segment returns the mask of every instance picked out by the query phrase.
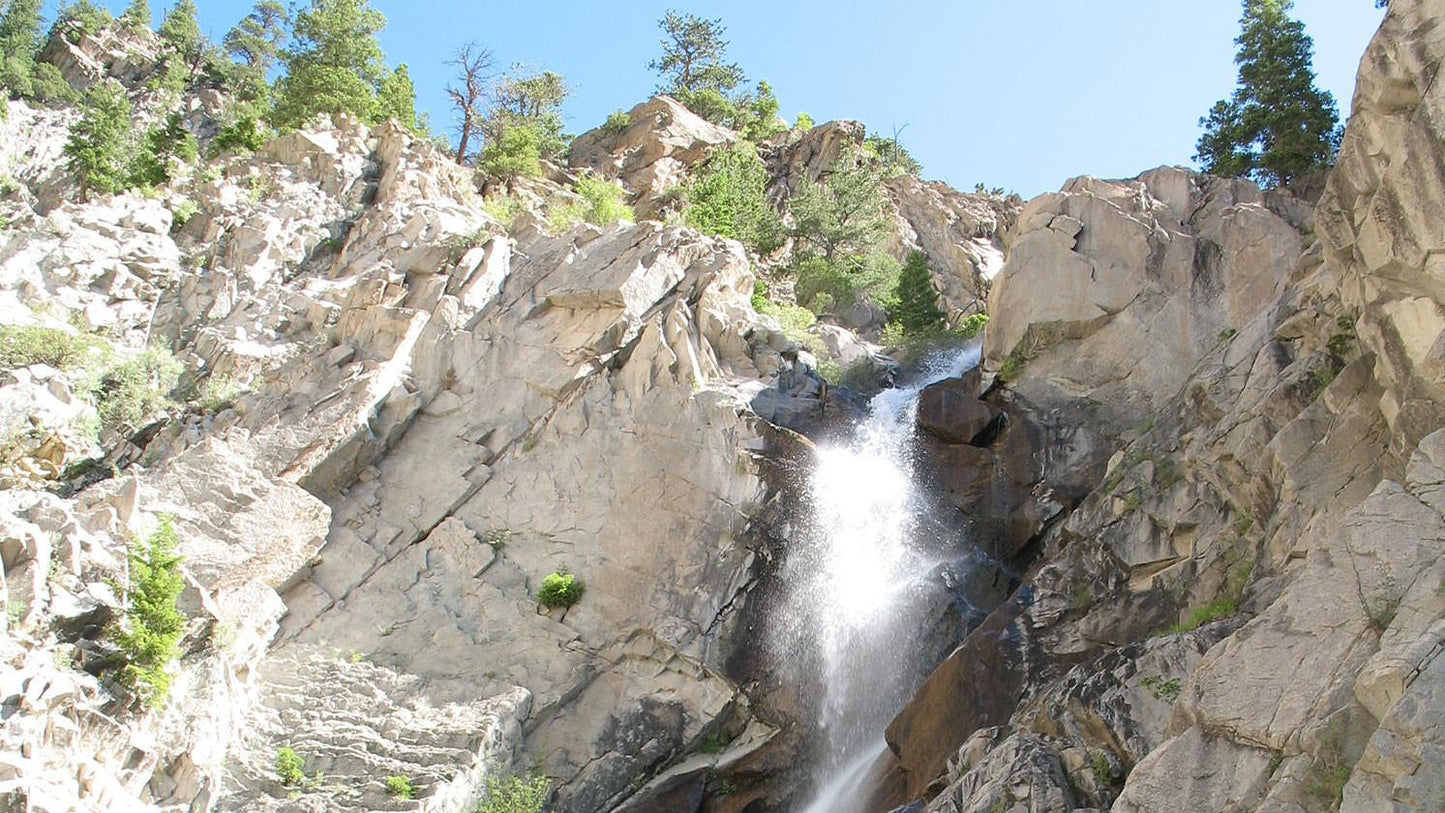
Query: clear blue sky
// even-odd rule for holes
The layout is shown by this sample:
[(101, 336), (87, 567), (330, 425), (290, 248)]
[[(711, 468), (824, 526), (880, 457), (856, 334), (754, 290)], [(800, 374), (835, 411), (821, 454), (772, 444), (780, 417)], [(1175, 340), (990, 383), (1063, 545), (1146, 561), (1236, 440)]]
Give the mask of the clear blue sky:
[[(451, 121), (443, 90), (451, 70), (442, 63), (460, 43), (471, 39), (492, 50), (501, 65), (518, 62), (563, 73), (575, 91), (565, 110), (569, 132), (581, 132), (648, 97), (658, 82), (645, 66), (659, 51), (656, 21), (668, 7), (725, 20), (732, 56), (752, 78), (771, 81), (788, 119), (805, 110), (818, 121), (856, 117), (883, 134), (906, 124), (901, 140), (924, 165), (926, 175), (968, 190), (977, 182), (1014, 189), (1027, 197), (1057, 188), (1074, 174), (1126, 177), (1161, 164), (1189, 164), (1199, 131), (1197, 119), (1234, 86), (1233, 44), (1241, 5), (1234, 0), (1015, 0), (798, 0), (710, 0), (706, 2), (445, 2), (441, 0), (371, 0), (390, 22), (380, 37), (390, 63), (408, 62), (418, 90), (418, 105), (439, 129)], [(1343, 116), (1348, 114), (1358, 60), (1383, 15), (1370, 0), (1297, 0), (1295, 12), (1314, 39), (1321, 86), (1335, 94)], [(203, 29), (216, 41), (248, 10), (253, 0), (199, 0)], [(158, 19), (169, 0), (151, 0)], [(107, 0), (119, 12), (126, 0)]]

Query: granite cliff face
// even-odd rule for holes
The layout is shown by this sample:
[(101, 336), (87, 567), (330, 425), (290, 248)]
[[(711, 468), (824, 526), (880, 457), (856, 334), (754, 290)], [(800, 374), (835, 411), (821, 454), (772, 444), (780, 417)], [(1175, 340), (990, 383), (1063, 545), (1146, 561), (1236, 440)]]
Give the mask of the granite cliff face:
[(1395, 2), (1364, 59), (1344, 146), (1319, 205), (1177, 170), (1157, 170), (1125, 183), (1080, 179), (1025, 206), (992, 293), (985, 368), (996, 374), (983, 402), (1035, 430), (1040, 476), (1033, 492), (1048, 517), (1034, 541), (1042, 549), (1019, 589), (936, 671), (890, 728), (876, 807), (923, 797), (929, 810), (1425, 810), (1441, 806), (1439, 654), (1445, 630), (1440, 483), (1442, 439), (1437, 379), (1440, 289), (1429, 278), (1429, 257), (1441, 244), (1437, 75), (1441, 66), (1440, 3)]
[[(846, 422), (858, 399), (819, 376), (824, 362), (892, 364), (844, 323), (816, 326), (807, 345), (752, 305), (756, 267), (739, 244), (661, 222), (697, 164), (738, 137), (659, 96), (632, 109), (626, 129), (582, 134), (564, 166), (511, 190), (524, 209), (505, 226), (490, 214), (473, 180), (433, 147), (394, 126), (321, 121), (248, 155), (225, 155), (159, 190), (77, 202), (59, 152), (77, 113), (12, 103), (0, 128), (0, 171), (15, 182), (0, 204), (0, 322), (100, 341), (120, 358), (163, 343), (181, 364), (176, 400), (137, 426), (98, 422), (85, 369), (56, 361), (0, 370), (0, 538), (7, 612), (0, 641), (0, 790), (11, 809), (465, 810), (483, 798), (487, 776), (536, 770), (552, 780), (555, 811), (786, 811), (802, 803), (813, 705), (760, 643), (778, 600), (811, 442)], [(1438, 258), (1445, 249), (1441, 0), (1395, 0), (1364, 60), (1343, 151), (1319, 201), (1167, 167), (1121, 182), (1083, 177), (1026, 204), (899, 175), (888, 180), (892, 252), (925, 251), (950, 311), (990, 313), (981, 369), (921, 393), (918, 468), (942, 511), (998, 564), (1006, 600), (934, 621), (930, 675), (885, 733), (889, 749), (870, 770), (870, 811), (916, 803), (930, 811), (1417, 810), (1442, 806), (1445, 620), (1445, 380)], [(127, 543), (148, 533), (173, 516), (184, 556), (186, 633), (170, 703), (149, 711), (117, 681), (110, 628), (123, 606)], [(110, 76), (131, 86), (142, 121), (156, 113), (140, 83), (155, 67), (154, 42), (101, 32), (45, 54), (77, 88)], [(858, 122), (833, 122), (761, 143), (775, 204), (865, 136)], [(641, 222), (551, 229), (541, 206), (584, 168), (624, 185)], [(538, 607), (540, 580), (561, 570), (586, 580), (585, 599), (567, 610)], [(208, 91), (184, 101), (189, 129), (209, 139), (221, 101)], [(283, 746), (305, 757), (306, 785), (284, 786), (274, 766)], [(390, 775), (410, 777), (417, 800), (387, 794)]]

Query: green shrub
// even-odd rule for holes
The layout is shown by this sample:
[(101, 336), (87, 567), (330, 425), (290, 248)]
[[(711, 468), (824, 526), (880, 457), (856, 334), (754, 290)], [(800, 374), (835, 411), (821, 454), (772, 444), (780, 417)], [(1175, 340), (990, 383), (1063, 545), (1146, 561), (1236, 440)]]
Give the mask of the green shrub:
[(815, 126), (813, 118), (807, 112), (799, 112), (793, 128), (805, 133), (812, 130)]
[(870, 301), (889, 310), (894, 310), (894, 291), (897, 286), (900, 268), (896, 260), (881, 251), (864, 256), (853, 256), (835, 260), (818, 257), (802, 261), (795, 269), (797, 279), (795, 293), (798, 302), (819, 315), (832, 311), (846, 310), (864, 301)]
[(575, 190), (582, 200), (570, 200), (554, 208), (549, 217), (555, 230), (565, 230), (582, 221), (601, 226), (609, 225), (620, 220), (632, 220), (634, 216), (633, 210), (622, 201), (624, 193), (622, 188), (600, 177), (588, 174), (579, 177)]
[(1181, 682), (1179, 678), (1164, 679), (1162, 675), (1151, 675), (1144, 677), (1141, 681), (1141, 685), (1149, 691), (1156, 699), (1166, 703), (1173, 704), (1178, 698), (1181, 692)]
[(580, 599), (585, 591), (585, 585), (582, 580), (578, 579), (572, 574), (565, 571), (557, 571), (545, 577), (538, 592), (538, 600), (541, 605), (549, 609), (574, 606)]
[(300, 786), (305, 782), (306, 776), (304, 770), (304, 761), (291, 747), (283, 747), (278, 750), (275, 762), (275, 768), (278, 776), (283, 784), (287, 786)]
[(509, 231), (513, 229), (517, 218), (523, 213), (524, 208), (518, 199), (508, 196), (500, 196), (485, 201), (483, 205), (484, 210), (503, 225)]
[(543, 172), (541, 161), (541, 150), (542, 132), (537, 126), (518, 124), (506, 128), (499, 137), (488, 139), (478, 158), (478, 171), (485, 176), (505, 180), (542, 177)]
[(172, 214), (173, 216), (172, 231), (178, 231), (184, 228), (189, 221), (199, 210), (199, 205), (193, 200), (187, 199), (178, 204)]
[(222, 127), (211, 144), (210, 151), (213, 157), (227, 153), (248, 154), (261, 149), (266, 143), (269, 134), (268, 130), (255, 115), (242, 115), (232, 122)]
[(72, 370), (84, 365), (98, 363), (109, 355), (110, 348), (103, 340), (57, 328), (0, 325), (0, 368), (13, 369), (36, 364), (44, 364), (63, 370)]
[(104, 427), (121, 435), (139, 429), (147, 420), (174, 404), (168, 395), (177, 385), (183, 367), (165, 348), (154, 347), (123, 361), (103, 371), (92, 387), (97, 411)]
[(410, 800), (415, 798), (416, 792), (412, 782), (408, 776), (402, 775), (392, 775), (385, 778), (385, 782), (386, 788), (389, 795), (397, 798)]
[(711, 155), (686, 190), (688, 205), (685, 218), (688, 225), (707, 233), (739, 240), (750, 250), (762, 255), (770, 254), (780, 246), (783, 240), (781, 219), (768, 203), (765, 194), (768, 174), (751, 143), (741, 142)]
[(601, 128), (606, 135), (615, 136), (626, 130), (631, 124), (629, 112), (618, 110), (610, 114)]
[(511, 776), (503, 778), (489, 777), (487, 781), (487, 799), (475, 809), (475, 813), (541, 813), (549, 795), (549, 780), (544, 776), (533, 774), (526, 777)]
[(726, 125), (738, 116), (738, 107), (721, 92), (712, 88), (704, 88), (696, 91), (684, 91), (676, 94), (678, 101), (694, 113), (712, 123)]
[(865, 146), (879, 160), (884, 177), (893, 177), (900, 174), (919, 176), (922, 170), (921, 165), (903, 146), (896, 137), (886, 137), (874, 134), (868, 137), (865, 142)]
[(158, 708), (164, 704), (172, 678), (168, 670), (179, 654), (179, 644), (184, 632), (186, 619), (176, 605), (184, 588), (178, 539), (171, 516), (162, 516), (157, 530), (141, 545), (132, 545), (129, 557), (130, 569), (124, 622), (114, 638), (128, 660), (124, 675), (127, 684), (139, 690), (152, 706)]

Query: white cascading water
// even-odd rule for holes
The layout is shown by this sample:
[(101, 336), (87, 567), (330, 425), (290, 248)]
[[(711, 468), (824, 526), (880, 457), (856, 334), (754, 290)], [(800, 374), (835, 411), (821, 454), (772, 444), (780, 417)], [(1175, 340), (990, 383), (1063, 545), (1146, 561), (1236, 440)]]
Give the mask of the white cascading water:
[(865, 770), (883, 750), (883, 730), (909, 697), (919, 679), (921, 580), (932, 567), (914, 539), (921, 504), (913, 479), (913, 431), (919, 393), (926, 385), (961, 375), (979, 362), (978, 343), (971, 343), (966, 349), (937, 357), (915, 384), (879, 393), (870, 403), (869, 412), (846, 444), (820, 447), (809, 479), (812, 521), (792, 550), (787, 569), (793, 590), (788, 646), (816, 646), (822, 669), (819, 723), (826, 746), (812, 774), (822, 780), (805, 813), (857, 813), (867, 789), (859, 786)]

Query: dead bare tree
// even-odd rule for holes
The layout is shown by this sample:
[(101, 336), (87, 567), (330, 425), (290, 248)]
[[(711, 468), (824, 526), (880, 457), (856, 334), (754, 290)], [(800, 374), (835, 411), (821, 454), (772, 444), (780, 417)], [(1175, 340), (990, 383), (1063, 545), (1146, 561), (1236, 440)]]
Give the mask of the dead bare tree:
[(492, 53), (473, 42), (467, 42), (458, 48), (453, 59), (446, 64), (457, 66), (456, 82), (446, 88), (456, 112), (456, 125), (459, 136), (456, 158), (457, 163), (463, 165), (467, 163), (469, 145), (473, 138), (481, 139), (485, 101), (494, 61)]

